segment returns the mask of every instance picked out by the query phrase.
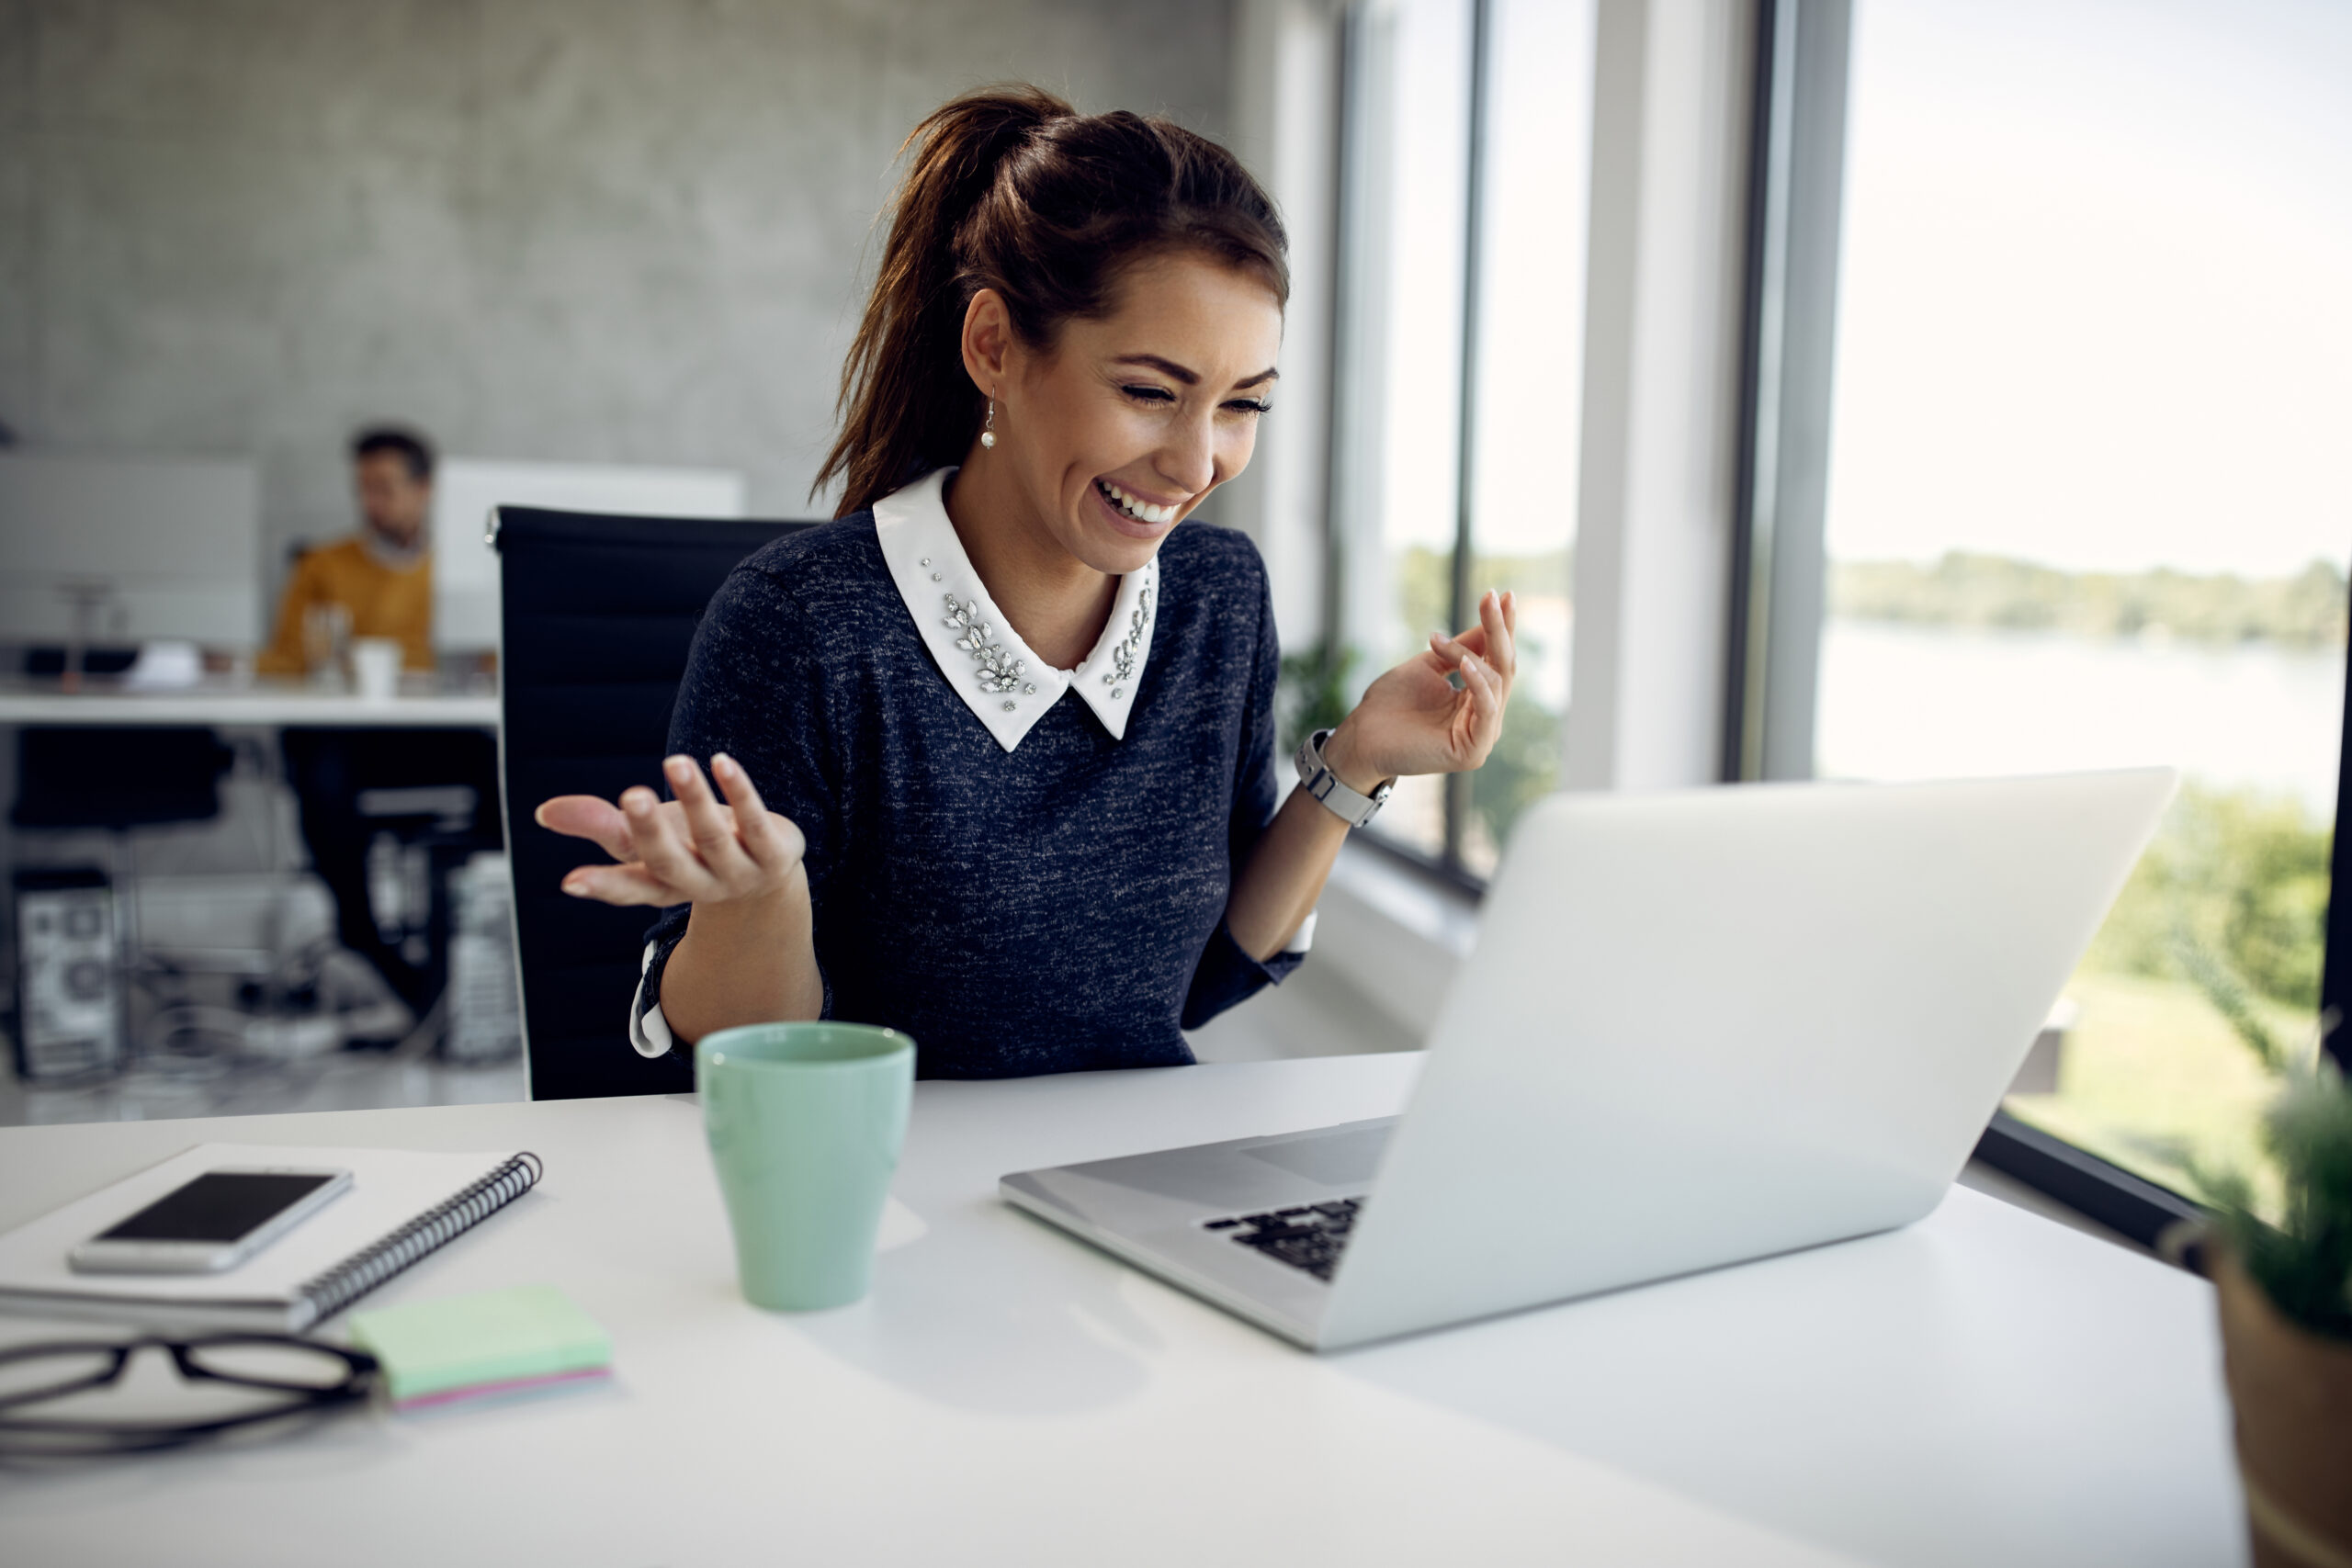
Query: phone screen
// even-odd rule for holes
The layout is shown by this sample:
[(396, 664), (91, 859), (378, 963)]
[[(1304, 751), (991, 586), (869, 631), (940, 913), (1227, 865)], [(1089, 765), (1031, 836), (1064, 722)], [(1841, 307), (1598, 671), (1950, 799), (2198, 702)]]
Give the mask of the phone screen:
[(101, 1234), (99, 1240), (145, 1241), (234, 1242), (334, 1179), (332, 1175), (215, 1171), (198, 1177)]

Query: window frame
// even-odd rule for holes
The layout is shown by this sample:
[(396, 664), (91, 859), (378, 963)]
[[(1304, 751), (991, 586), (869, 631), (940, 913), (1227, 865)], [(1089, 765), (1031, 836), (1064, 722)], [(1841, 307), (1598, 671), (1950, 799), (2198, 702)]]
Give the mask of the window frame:
[(2345, 786), (2352, 778), (2352, 637), (2347, 637), (2346, 694), (2340, 739), (2337, 796), (2330, 863), (2330, 893), (2324, 954), (2320, 1003), (2322, 1046), (2340, 1071), (2352, 1077), (2352, 1043), (2341, 1023), (2352, 1014), (2352, 902), (2334, 896), (2352, 874), (2352, 849), (2347, 849), (2347, 839), (2352, 837), (2352, 796)]
[[(1757, 0), (1738, 387), (1738, 434), (1719, 776), (1727, 784), (1812, 777), (1820, 636), (1826, 607), (1826, 512), (1830, 402), (1843, 210), (1853, 0)], [(2205, 1212), (2193, 1201), (2000, 1111), (1990, 1119), (1974, 1157), (2150, 1248)], [(1492, 39), (1491, 0), (1473, 0), (1464, 314), (1451, 614), (1461, 625), (1472, 567), (1481, 231), (1485, 211)], [(1443, 853), (1433, 855), (1374, 831), (1356, 840), (1431, 883), (1479, 898), (1487, 884), (1460, 856), (1468, 800), (1466, 773), (1445, 786)], [(2322, 991), (2322, 1016), (2352, 1017), (2352, 901), (2330, 898)], [(2352, 647), (2347, 647), (2345, 718), (2330, 890), (2352, 873)], [(1331, 574), (1325, 637), (1336, 648), (1344, 638), (1342, 558), (1363, 542), (1349, 537), (1335, 507), (1325, 518)], [(1353, 127), (1366, 91), (1354, 29), (1363, 25), (1358, 6), (1346, 11), (1340, 88), (1342, 128)], [(1327, 495), (1344, 494), (1346, 450), (1334, 420)], [(2338, 1066), (2352, 1071), (2352, 1031), (2329, 1033), (2324, 1047)], [(1340, 298), (1346, 300), (1357, 258), (1348, 244), (1334, 255)], [(1362, 196), (1343, 176), (1339, 195), (1342, 235)], [(1335, 372), (1344, 371), (1351, 348), (1345, 332), (1333, 335)]]
[[(1826, 502), (1832, 361), (1837, 323), (1852, 0), (1758, 0), (1740, 396), (1740, 439), (1723, 738), (1724, 784), (1812, 778), (1821, 632), (1826, 614)], [(1998, 1110), (1975, 1147), (1974, 1157), (2143, 1246), (2164, 1251), (2207, 1213), (2196, 1201)], [(2352, 775), (2352, 646), (2346, 649), (2346, 728), (2339, 766), (2321, 1015), (2352, 1016), (2352, 906), (2332, 895), (2346, 875), (2352, 801), (2343, 785)], [(2352, 1067), (2352, 1045), (2334, 1031), (2324, 1047), (2339, 1067)]]
[[(1481, 324), (1481, 268), (1486, 197), (1493, 0), (1469, 0), (1471, 30), (1463, 243), (1464, 274), (1457, 392), (1453, 410), (1457, 451), (1447, 626), (1459, 627), (1473, 599), (1471, 587), (1476, 396)], [(1338, 231), (1343, 240), (1335, 254), (1337, 316), (1343, 327), (1333, 339), (1334, 386), (1351, 386), (1351, 332), (1355, 320), (1360, 265), (1353, 242), (1365, 197), (1357, 187), (1358, 161), (1344, 142), (1361, 121), (1369, 87), (1363, 77), (1365, 6), (1350, 4), (1342, 16), (1340, 109), (1341, 130)], [(1442, 786), (1442, 849), (1434, 855), (1374, 827), (1353, 839), (1413, 872), (1475, 898), (1483, 895), (1487, 880), (1470, 870), (1460, 853), (1470, 802), (1471, 774), (1448, 774)], [(1333, 654), (1346, 644), (1346, 559), (1363, 541), (1349, 536), (1336, 506), (1326, 515), (1327, 559), (1330, 564), (1324, 641)], [(1351, 492), (1347, 467), (1355, 454), (1341, 428), (1351, 422), (1354, 411), (1335, 406), (1326, 491), (1334, 499)]]

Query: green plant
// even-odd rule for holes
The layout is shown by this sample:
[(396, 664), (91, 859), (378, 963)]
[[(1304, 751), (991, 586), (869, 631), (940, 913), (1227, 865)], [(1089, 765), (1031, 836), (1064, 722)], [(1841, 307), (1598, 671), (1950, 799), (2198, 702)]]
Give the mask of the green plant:
[(2263, 1118), (2262, 1141), (2282, 1180), (2284, 1201), (2278, 1223), (2274, 1224), (2256, 1213), (2252, 1185), (2235, 1169), (2199, 1177), (2216, 1213), (2215, 1227), (2247, 1275), (2258, 1284), (2283, 1315), (2314, 1334), (2352, 1342), (2352, 1095), (2332, 1061), (2323, 1056), (2310, 1067), (2296, 1069)]
[(1325, 642), (1282, 659), (1277, 701), (1283, 750), (1293, 752), (1307, 735), (1320, 729), (1336, 728), (1351, 708), (1347, 680), (1359, 657), (1354, 648)]
[(1506, 712), (1503, 731), (1484, 766), (1471, 775), (1471, 810), (1485, 818), (1493, 846), (1498, 851), (1507, 840), (1521, 814), (1558, 788), (1561, 750), (1561, 721), (1527, 694), (1515, 694)]
[(2267, 1072), (2283, 1077), (2298, 1065), (2300, 1058), (2262, 1019), (2248, 990), (2230, 966), (2206, 951), (2183, 931), (2177, 937), (2177, 961), (2181, 968)]
[[(2332, 834), (2300, 801), (2250, 791), (2228, 791), (2193, 782), (2187, 784), (2094, 942), (2092, 962), (2111, 972), (2190, 979), (2213, 995), (2212, 975), (2225, 971), (2241, 992), (2308, 1013), (2316, 1010), (2324, 953)], [(2236, 1023), (2241, 1014), (2215, 996), (2216, 1005)]]

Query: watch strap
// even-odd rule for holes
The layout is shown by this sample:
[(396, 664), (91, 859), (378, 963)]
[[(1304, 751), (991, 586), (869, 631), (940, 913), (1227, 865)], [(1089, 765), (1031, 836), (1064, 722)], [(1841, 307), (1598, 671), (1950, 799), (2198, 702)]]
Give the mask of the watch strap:
[(1360, 828), (1370, 822), (1393, 793), (1395, 780), (1384, 780), (1369, 796), (1350, 787), (1324, 762), (1322, 746), (1333, 731), (1323, 729), (1313, 732), (1300, 744), (1295, 761), (1301, 788), (1353, 828)]

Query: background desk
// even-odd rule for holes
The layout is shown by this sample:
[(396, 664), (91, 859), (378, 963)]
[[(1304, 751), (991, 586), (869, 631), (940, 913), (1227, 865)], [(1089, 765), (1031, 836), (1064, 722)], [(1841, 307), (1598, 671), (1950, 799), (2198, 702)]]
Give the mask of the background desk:
[[(0, 1131), (0, 1224), (10, 1224), (202, 1139), (538, 1150), (548, 1164), (540, 1190), (381, 1292), (370, 1305), (537, 1280), (561, 1283), (612, 1331), (618, 1375), (611, 1391), (420, 1419), (353, 1418), (280, 1446), (0, 1476), (0, 1537), (11, 1563), (370, 1562), (631, 1563), (1589, 1563), (2225, 1564), (2243, 1561), (2209, 1289), (2200, 1281), (1962, 1189), (1909, 1230), (1325, 1359), (1301, 1354), (1001, 1205), (994, 1179), (1012, 1169), (1385, 1113), (1400, 1104), (1419, 1059), (1372, 1056), (922, 1087), (872, 1298), (831, 1314), (768, 1316), (741, 1303), (695, 1109), (683, 1097)], [(45, 1330), (0, 1319), (10, 1341)]]
[[(325, 746), (371, 759), (345, 796), (323, 791), (327, 823), (345, 822), (363, 788), (467, 782), (497, 817), (493, 739), (501, 720), (493, 693), (421, 693), (377, 702), (289, 682), (205, 683), (177, 691), (130, 692), (100, 684), (70, 696), (49, 685), (17, 680), (0, 684), (0, 880), (18, 866), (96, 866), (109, 871), (119, 890), (137, 881), (175, 883), (177, 908), (218, 897), (238, 914), (224, 923), (221, 946), (252, 952), (268, 945), (281, 963), (309, 941), (311, 903), (292, 903), (297, 884), (315, 871), (337, 894), (343, 942), (370, 956), (360, 848), (300, 814), (288, 760)], [(325, 1103), (393, 1104), (519, 1093), (520, 1069), (458, 1071), (368, 1054), (305, 1058), (279, 1073), (272, 1064), (230, 1073), (137, 1070), (126, 1077), (80, 1085), (27, 1084), (0, 1058), (0, 1122)], [(212, 729), (234, 748), (237, 762), (217, 787), (192, 790), (190, 819), (115, 835), (101, 827), (15, 827), (10, 819), (29, 792), (19, 729), (46, 729), (74, 750), (91, 743), (139, 756), (158, 727)], [(83, 795), (85, 767), (58, 764), (52, 750), (48, 766), (32, 761), (50, 795)], [(17, 954), (14, 898), (0, 897), (0, 968), (13, 972)], [(213, 982), (198, 1000), (230, 1007), (228, 982)], [(454, 751), (469, 762), (436, 777), (429, 763)], [(420, 838), (413, 818), (386, 823), (405, 841)], [(141, 894), (141, 936), (157, 936), (145, 919), (154, 904)], [(498, 847), (496, 830), (474, 834), (481, 848)], [(439, 914), (432, 914), (430, 941), (440, 942)], [(150, 1004), (132, 1002), (134, 1023)], [(285, 932), (305, 933), (275, 947)]]
[(175, 692), (87, 691), (69, 695), (51, 688), (0, 687), (0, 726), (164, 726), (385, 728), (465, 728), (496, 729), (500, 705), (495, 694), (442, 694), (397, 696), (386, 701), (368, 701), (352, 694), (321, 692), (292, 684), (261, 686), (203, 685)]

